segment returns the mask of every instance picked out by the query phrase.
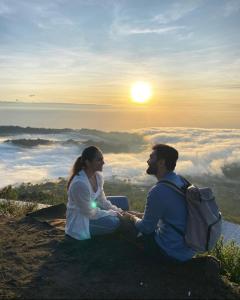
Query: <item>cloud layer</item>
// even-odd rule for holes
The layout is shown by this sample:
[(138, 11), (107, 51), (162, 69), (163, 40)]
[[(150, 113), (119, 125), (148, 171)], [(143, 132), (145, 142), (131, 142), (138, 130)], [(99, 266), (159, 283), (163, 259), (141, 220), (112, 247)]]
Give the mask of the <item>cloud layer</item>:
[[(142, 136), (145, 141), (144, 146), (139, 147), (139, 151), (134, 153), (121, 153), (115, 154), (111, 153), (105, 154), (104, 175), (106, 179), (112, 179), (129, 180), (134, 183), (141, 184), (148, 184), (156, 181), (153, 177), (146, 175), (147, 161), (153, 144), (158, 143), (166, 143), (175, 147), (179, 152), (179, 160), (177, 166), (176, 171), (186, 176), (203, 176), (208, 175), (220, 177), (224, 180), (228, 180), (223, 172), (223, 167), (233, 164), (240, 165), (240, 130), (236, 129), (209, 129), (187, 128), (155, 128), (145, 128), (137, 130), (132, 130), (131, 133)], [(60, 176), (67, 177), (74, 161), (85, 146), (75, 146), (71, 144), (64, 146), (59, 144), (29, 148), (20, 147), (4, 143), (4, 140), (13, 138), (13, 136), (1, 137), (0, 150), (1, 157), (0, 162), (0, 187), (10, 184), (39, 181), (46, 179), (54, 179)], [(14, 139), (19, 138), (29, 138), (34, 139), (41, 138), (58, 141), (63, 141), (72, 138), (77, 141), (91, 140), (113, 142), (121, 138), (121, 143), (126, 143), (133, 147), (135, 142), (129, 141), (129, 136), (120, 135), (117, 133), (107, 133), (101, 134), (97, 131), (92, 131), (88, 133), (81, 134), (77, 131), (71, 134), (39, 135), (22, 135), (14, 136)]]

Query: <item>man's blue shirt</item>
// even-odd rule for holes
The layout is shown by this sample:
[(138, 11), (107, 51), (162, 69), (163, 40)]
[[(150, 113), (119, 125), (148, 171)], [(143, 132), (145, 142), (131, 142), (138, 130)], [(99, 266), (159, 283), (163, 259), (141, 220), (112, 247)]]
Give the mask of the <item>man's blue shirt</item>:
[[(187, 216), (187, 209), (184, 197), (164, 184), (159, 182), (151, 188), (148, 194), (144, 215), (142, 219), (136, 222), (137, 229), (144, 234), (150, 234), (155, 232), (155, 240), (159, 247), (165, 251), (168, 255), (181, 261), (185, 261), (192, 258), (196, 253), (186, 245), (184, 241), (184, 237), (169, 225), (169, 223), (173, 225), (183, 232), (185, 232)], [(170, 181), (179, 187), (183, 187), (185, 183), (182, 178), (173, 172), (169, 172), (161, 179)]]

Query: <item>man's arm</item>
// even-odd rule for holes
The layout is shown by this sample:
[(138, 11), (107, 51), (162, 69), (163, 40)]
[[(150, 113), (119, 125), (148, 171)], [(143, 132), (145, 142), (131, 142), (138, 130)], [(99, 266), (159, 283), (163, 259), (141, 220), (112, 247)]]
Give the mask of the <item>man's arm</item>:
[(132, 218), (133, 223), (134, 222), (137, 229), (144, 234), (149, 234), (155, 231), (156, 228), (160, 218), (161, 218), (164, 212), (162, 203), (159, 191), (157, 188), (153, 188), (149, 193), (148, 195), (144, 213), (142, 220), (135, 217)]

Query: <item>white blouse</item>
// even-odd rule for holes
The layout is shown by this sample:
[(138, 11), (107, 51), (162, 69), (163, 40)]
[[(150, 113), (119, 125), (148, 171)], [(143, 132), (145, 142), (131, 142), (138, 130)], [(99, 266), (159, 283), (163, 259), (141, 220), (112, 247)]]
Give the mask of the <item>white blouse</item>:
[(117, 212), (121, 212), (122, 210), (116, 206), (111, 204), (111, 202), (107, 200), (103, 188), (104, 180), (101, 172), (96, 172), (97, 186), (98, 187), (96, 192), (94, 192), (87, 175), (84, 170), (81, 170), (73, 179), (69, 187), (68, 192), (68, 198), (66, 216), (66, 220), (65, 233), (74, 238), (80, 240), (89, 239), (91, 238), (89, 230), (89, 220), (94, 219), (98, 219), (109, 215), (113, 216), (117, 216)]

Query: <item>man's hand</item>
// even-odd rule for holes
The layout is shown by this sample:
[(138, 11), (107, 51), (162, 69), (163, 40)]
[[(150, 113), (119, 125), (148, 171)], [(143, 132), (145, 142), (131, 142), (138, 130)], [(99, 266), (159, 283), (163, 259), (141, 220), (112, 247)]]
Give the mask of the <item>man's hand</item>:
[(143, 218), (144, 213), (139, 212), (135, 211), (128, 211), (129, 214), (130, 212), (130, 214), (135, 216), (141, 219), (142, 218)]
[(122, 213), (122, 217), (123, 216), (127, 219), (129, 219), (132, 215), (133, 217), (133, 215), (126, 211), (123, 211)]
[(126, 220), (128, 220), (134, 223), (138, 220), (138, 218), (132, 214), (128, 212), (124, 211), (123, 214), (123, 218)]

